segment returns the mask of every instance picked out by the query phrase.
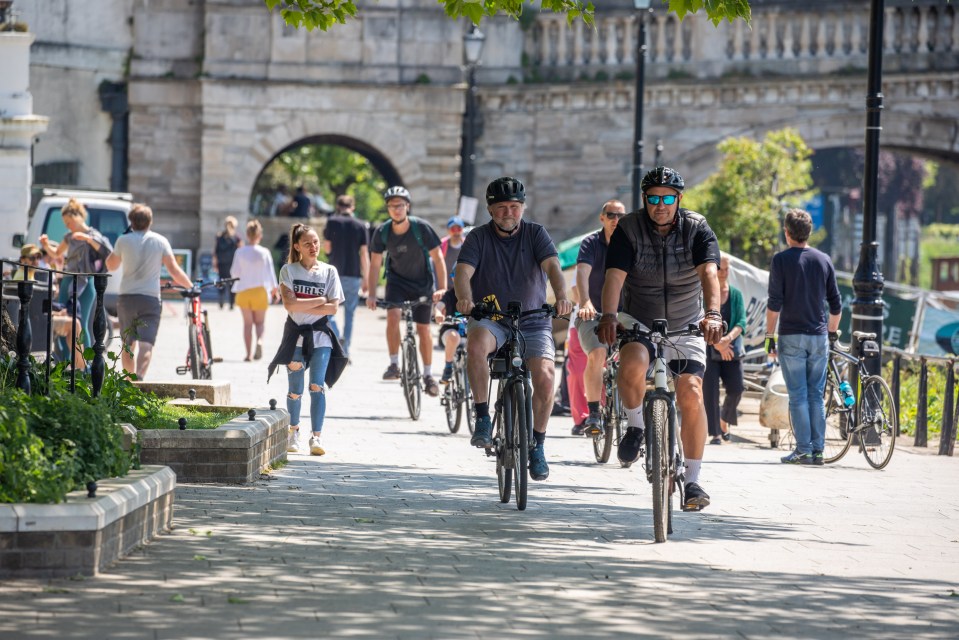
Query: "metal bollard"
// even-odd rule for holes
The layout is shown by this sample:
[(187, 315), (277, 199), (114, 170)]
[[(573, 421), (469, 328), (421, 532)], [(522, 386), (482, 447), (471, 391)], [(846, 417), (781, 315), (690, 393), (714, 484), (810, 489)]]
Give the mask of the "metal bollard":
[(189, 398), (191, 402), (195, 401), (197, 393), (195, 389), (191, 388), (188, 391)]
[(270, 409), (271, 411), (275, 411), (276, 409), (277, 403), (276, 399), (270, 399), (269, 402)]
[(927, 430), (928, 400), (928, 366), (926, 358), (924, 357), (919, 359), (921, 363), (917, 397), (917, 410), (914, 445), (917, 447), (928, 447)]
[(249, 409), (247, 413), (248, 415), (249, 421), (253, 421), (255, 420), (256, 412), (253, 408)]
[(18, 297), (20, 304), (16, 341), (17, 371), (16, 386), (28, 394), (32, 392), (29, 374), (30, 362), (30, 351), (32, 347), (32, 328), (29, 313), (29, 309), (34, 287), (33, 282), (29, 281), (20, 281), (18, 285)]
[(178, 419), (179, 430), (186, 430), (187, 421), (186, 418), (182, 417)]
[(945, 393), (940, 442), (938, 454), (952, 456), (955, 437), (955, 423), (953, 419), (954, 400), (955, 390), (955, 359), (950, 359), (947, 364), (946, 380), (945, 385)]
[(86, 487), (88, 492), (87, 497), (90, 498), (96, 498), (96, 493), (98, 486), (95, 481), (91, 481), (86, 483)]

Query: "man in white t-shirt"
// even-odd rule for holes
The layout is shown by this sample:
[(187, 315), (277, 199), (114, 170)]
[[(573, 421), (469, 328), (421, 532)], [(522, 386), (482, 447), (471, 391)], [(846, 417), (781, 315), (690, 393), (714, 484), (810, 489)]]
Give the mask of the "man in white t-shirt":
[(160, 284), (161, 266), (165, 266), (176, 284), (186, 287), (194, 286), (189, 277), (178, 265), (169, 242), (164, 236), (150, 230), (153, 217), (152, 209), (144, 204), (134, 204), (128, 215), (131, 231), (117, 238), (113, 253), (106, 259), (106, 267), (113, 272), (123, 266), (117, 305), (123, 346), (121, 358), (123, 369), (135, 375), (140, 381), (144, 378), (150, 363), (161, 316)]

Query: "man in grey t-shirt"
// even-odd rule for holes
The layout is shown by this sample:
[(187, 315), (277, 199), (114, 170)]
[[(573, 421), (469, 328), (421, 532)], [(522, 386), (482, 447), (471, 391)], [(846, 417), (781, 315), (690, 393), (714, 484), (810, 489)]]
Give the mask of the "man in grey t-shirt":
[[(555, 292), (557, 315), (571, 314), (572, 305), (567, 296), (566, 285), (552, 240), (541, 225), (523, 220), (526, 196), (524, 184), (515, 178), (504, 177), (490, 182), (486, 193), (487, 207), (492, 219), (490, 223), (473, 229), (465, 240), (456, 266), (454, 281), (458, 311), (468, 315), (479, 300), (494, 308), (504, 309), (511, 302), (518, 302), (524, 311), (542, 307), (546, 300), (546, 278)], [(549, 474), (544, 448), (547, 423), (553, 404), (554, 348), (550, 318), (533, 314), (522, 321), (520, 327), (524, 338), (526, 362), (532, 376), (534, 437), (536, 444), (530, 455), (529, 471), (532, 480), (545, 480)], [(501, 347), (509, 336), (504, 326), (490, 319), (470, 321), (467, 336), (467, 369), (476, 409), (476, 422), (471, 444), (480, 448), (492, 448), (492, 427), (488, 404), (489, 371), (486, 358)]]
[(136, 375), (140, 381), (144, 378), (150, 363), (161, 316), (160, 286), (161, 264), (166, 267), (175, 282), (183, 287), (193, 287), (190, 278), (177, 264), (171, 246), (165, 237), (150, 230), (152, 223), (152, 210), (144, 204), (134, 204), (128, 216), (132, 231), (118, 238), (112, 254), (106, 259), (106, 266), (111, 271), (116, 271), (122, 264), (123, 270), (117, 303), (123, 347), (121, 357), (122, 365), (125, 370)]

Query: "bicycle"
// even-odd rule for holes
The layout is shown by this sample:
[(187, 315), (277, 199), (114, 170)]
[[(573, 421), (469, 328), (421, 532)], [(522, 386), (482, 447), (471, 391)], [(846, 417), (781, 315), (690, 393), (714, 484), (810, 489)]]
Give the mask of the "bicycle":
[[(448, 426), (451, 433), (457, 433), (465, 414), (466, 423), (471, 434), (474, 432), (472, 394), (467, 376), (465, 339), (461, 336), (461, 340), (456, 350), (453, 362), (453, 372), (449, 382), (445, 387), (441, 400), (441, 404), (445, 409)], [(444, 320), (444, 325), (457, 325), (466, 321), (462, 316), (447, 316)]]
[(686, 329), (669, 331), (666, 319), (653, 320), (651, 330), (641, 329), (638, 323), (631, 329), (619, 330), (619, 346), (644, 338), (655, 347), (657, 355), (652, 361), (652, 388), (648, 382), (643, 404), (646, 443), (644, 464), (648, 482), (653, 485), (654, 536), (657, 543), (665, 542), (672, 529), (672, 496), (678, 485), (680, 497), (680, 504), (684, 504), (685, 478), (685, 462), (678, 424), (672, 373), (662, 354), (665, 346), (671, 344), (670, 338), (689, 336), (703, 336), (697, 325), (690, 324)]
[[(619, 362), (619, 354), (618, 347), (609, 347), (603, 374), (603, 404), (601, 415), (604, 432), (592, 438), (594, 454), (596, 461), (602, 464), (608, 462), (614, 441), (618, 446), (625, 432), (626, 420), (625, 411), (619, 393), (617, 381)], [(626, 468), (630, 467), (632, 463), (620, 461), (621, 467)]]
[[(876, 469), (882, 469), (889, 463), (894, 449), (898, 428), (898, 418), (892, 393), (887, 383), (881, 376), (870, 374), (865, 367), (865, 360), (879, 355), (880, 351), (875, 334), (855, 331), (852, 338), (859, 343), (861, 356), (856, 358), (837, 342), (831, 345), (824, 396), (826, 419), (826, 433), (823, 459), (825, 463), (832, 463), (841, 459), (850, 448), (854, 439), (858, 439), (860, 449), (870, 466)], [(858, 391), (854, 395), (850, 386), (844, 393), (841, 388), (849, 383), (843, 378), (842, 369), (855, 366), (858, 373)]]
[(431, 304), (432, 300), (428, 297), (421, 297), (417, 299), (398, 303), (377, 299), (376, 306), (384, 309), (401, 308), (406, 330), (401, 343), (401, 371), (400, 378), (404, 396), (411, 419), (415, 421), (419, 419), (421, 412), (422, 381), (416, 341), (416, 332), (413, 320), (413, 309), (423, 304)]
[(203, 289), (213, 287), (220, 289), (235, 282), (237, 278), (229, 278), (208, 282), (196, 281), (193, 287), (187, 288), (171, 283), (166, 283), (163, 288), (178, 291), (187, 304), (188, 336), (189, 343), (185, 365), (176, 367), (177, 375), (184, 375), (189, 372), (193, 379), (212, 379), (212, 365), (214, 361), (207, 312), (202, 309), (201, 294)]
[(527, 505), (528, 473), (529, 454), (534, 446), (531, 375), (523, 356), (523, 340), (519, 325), (521, 319), (532, 315), (541, 314), (552, 318), (556, 317), (555, 307), (547, 305), (535, 310), (521, 311), (519, 302), (509, 302), (506, 310), (494, 309), (484, 304), (475, 305), (471, 314), (474, 319), (506, 320), (510, 338), (489, 358), (490, 378), (489, 391), (491, 395), (493, 379), (497, 380), (497, 397), (494, 406), (493, 424), (494, 428), (493, 447), (485, 449), (487, 456), (496, 456), (496, 468), (500, 502), (508, 504), (515, 477), (515, 501), (518, 510), (525, 510)]

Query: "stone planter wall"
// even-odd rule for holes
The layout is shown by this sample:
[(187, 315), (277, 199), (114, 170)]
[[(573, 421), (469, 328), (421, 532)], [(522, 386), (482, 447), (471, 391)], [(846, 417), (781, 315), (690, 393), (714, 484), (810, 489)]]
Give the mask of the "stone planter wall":
[(134, 385), (145, 392), (152, 392), (161, 398), (188, 398), (190, 389), (195, 390), (197, 398), (206, 400), (210, 405), (231, 405), (231, 387), (229, 381), (213, 380), (191, 380), (187, 382), (179, 381), (151, 381), (133, 381)]
[(177, 482), (247, 484), (258, 480), (261, 471), (273, 462), (286, 459), (289, 421), (289, 414), (283, 409), (272, 410), (258, 410), (253, 422), (243, 416), (212, 430), (140, 430), (141, 462), (145, 464), (159, 464), (169, 466), (176, 474)]
[(53, 505), (27, 504), (0, 505), (0, 578), (94, 575), (132, 550), (171, 528), (176, 479), (172, 471), (166, 467), (144, 466), (124, 477), (100, 481), (96, 498), (87, 498), (86, 490), (71, 492), (64, 503)]

